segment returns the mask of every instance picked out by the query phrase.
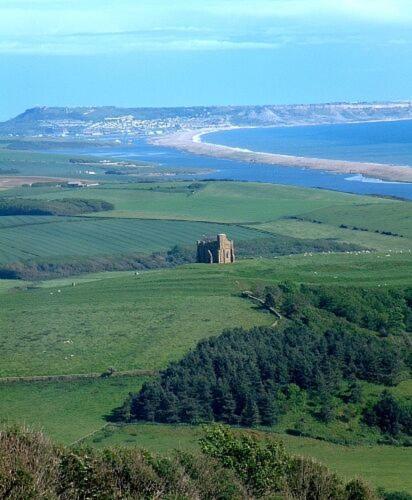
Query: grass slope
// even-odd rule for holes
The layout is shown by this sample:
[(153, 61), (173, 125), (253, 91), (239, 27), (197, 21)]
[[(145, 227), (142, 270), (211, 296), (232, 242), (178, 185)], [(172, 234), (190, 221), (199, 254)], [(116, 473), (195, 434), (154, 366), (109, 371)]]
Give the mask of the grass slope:
[(164, 272), (150, 272), (135, 277), (131, 272), (128, 278), (115, 278), (59, 288), (44, 288), (12, 291), (0, 295), (0, 307), (3, 312), (0, 319), (0, 328), (3, 333), (0, 342), (0, 376), (15, 375), (32, 375), (99, 372), (113, 366), (118, 370), (146, 368), (162, 368), (169, 360), (178, 359), (201, 338), (220, 333), (225, 327), (270, 323), (270, 318), (255, 310), (253, 305), (237, 296), (231, 295), (234, 290), (233, 282), (224, 280), (213, 281), (213, 275), (207, 274), (200, 280), (188, 270), (186, 274), (177, 269)]
[(366, 231), (357, 231), (347, 228), (342, 228), (336, 225), (325, 223), (320, 224), (304, 220), (284, 219), (280, 219), (271, 222), (253, 225), (253, 228), (275, 234), (282, 234), (288, 236), (292, 234), (295, 238), (331, 238), (341, 242), (354, 243), (375, 250), (386, 252), (390, 250), (395, 251), (410, 252), (412, 249), (412, 239), (405, 237), (399, 237), (379, 234), (374, 232)]
[(6, 384), (0, 382), (0, 423), (14, 423), (25, 424), (44, 431), (59, 442), (69, 444), (97, 430), (106, 424), (105, 415), (109, 414), (113, 408), (121, 404), (129, 392), (139, 387), (143, 382), (145, 378), (135, 377), (116, 377), (118, 378), (51, 382), (23, 382)]
[(0, 318), (0, 376), (15, 376), (99, 372), (113, 365), (117, 370), (138, 369), (157, 369), (165, 366), (168, 361), (178, 359), (201, 339), (219, 333), (226, 327), (268, 324), (272, 319), (256, 310), (252, 304), (239, 297), (239, 292), (257, 283), (273, 283), (288, 279), (308, 283), (357, 284), (361, 286), (389, 286), (410, 284), (411, 262), (409, 254), (354, 254), (336, 254), (300, 255), (269, 260), (262, 259), (242, 261), (230, 266), (191, 265), (169, 270), (151, 271), (135, 276), (131, 273), (108, 279), (79, 283), (76, 287), (68, 286), (5, 290), (0, 295), (0, 308), (3, 312)]
[(0, 263), (13, 262), (20, 259), (39, 258), (39, 259), (78, 256), (109, 255), (123, 253), (149, 253), (167, 250), (177, 244), (194, 245), (196, 240), (205, 235), (215, 235), (222, 232), (237, 240), (246, 240), (262, 237), (267, 238), (268, 234), (252, 229), (231, 225), (185, 221), (118, 219), (62, 218), (34, 216), (29, 217), (0, 217)]
[[(281, 217), (311, 213), (315, 210), (323, 210), (338, 221), (343, 209), (353, 208), (354, 217), (360, 207), (364, 207), (371, 219), (371, 223), (380, 221), (381, 212), (387, 213), (392, 226), (397, 224), (397, 219), (390, 216), (394, 212), (403, 211), (404, 216), (412, 216), (412, 203), (322, 190), (301, 188), (269, 184), (232, 182), (205, 182), (200, 190), (189, 191), (180, 188), (186, 183), (174, 183), (162, 185), (144, 184), (111, 185), (107, 184), (86, 190), (82, 190), (82, 196), (91, 199), (103, 199), (115, 205), (115, 210), (109, 214), (114, 217), (161, 218), (171, 218), (191, 220), (202, 220), (218, 222), (262, 222), (274, 220)], [(38, 198), (79, 197), (79, 191), (55, 190), (19, 190), (24, 195), (34, 197), (38, 191)], [(376, 216), (373, 215), (377, 206), (382, 208)]]

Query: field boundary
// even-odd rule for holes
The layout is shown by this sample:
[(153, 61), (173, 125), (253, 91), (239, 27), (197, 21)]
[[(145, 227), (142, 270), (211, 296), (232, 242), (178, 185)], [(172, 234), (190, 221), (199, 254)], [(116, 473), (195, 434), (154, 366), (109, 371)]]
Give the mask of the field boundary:
[(0, 384), (4, 384), (24, 382), (42, 382), (65, 381), (72, 381), (86, 379), (97, 379), (101, 378), (104, 379), (120, 377), (135, 376), (156, 376), (159, 372), (155, 370), (130, 370), (126, 371), (113, 372), (109, 375), (101, 372), (96, 372), (80, 374), (45, 375), (13, 377), (0, 377)]

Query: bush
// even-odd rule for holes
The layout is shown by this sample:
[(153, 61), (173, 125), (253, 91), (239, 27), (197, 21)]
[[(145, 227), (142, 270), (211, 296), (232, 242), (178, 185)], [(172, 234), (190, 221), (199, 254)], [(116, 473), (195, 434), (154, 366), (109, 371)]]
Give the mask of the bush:
[(330, 471), (327, 467), (312, 459), (304, 457), (292, 457), (290, 468), (286, 481), (285, 490), (287, 497), (298, 500), (312, 500), (327, 499), (342, 500), (346, 497), (344, 485), (343, 481)]
[(377, 402), (372, 406), (365, 409), (363, 416), (364, 421), (370, 426), (376, 426), (383, 432), (395, 437), (402, 433), (412, 435), (412, 404), (406, 400), (399, 400), (386, 390), (384, 390), (381, 394)]
[[(111, 448), (100, 450), (84, 447), (57, 447), (47, 440), (42, 434), (15, 428), (0, 431), (0, 498), (18, 500), (47, 498), (51, 500), (122, 499), (138, 500), (159, 498), (184, 500), (199, 499), (241, 500), (251, 498), (286, 498), (308, 500), (371, 500), (375, 498), (369, 487), (357, 479), (346, 484), (324, 466), (312, 460), (287, 454), (279, 441), (261, 435), (236, 431), (220, 426), (206, 428), (201, 443), (203, 454), (177, 452), (168, 457), (153, 455), (146, 451), (133, 448)], [(389, 500), (405, 500), (409, 497), (384, 496)]]
[(23, 499), (52, 498), (58, 474), (58, 466), (59, 462), (57, 449), (40, 433), (31, 432), (27, 429), (12, 428), (0, 431), (0, 498)]
[(200, 441), (202, 452), (218, 460), (224, 467), (234, 470), (238, 476), (254, 494), (263, 495), (284, 490), (286, 476), (290, 468), (290, 460), (282, 444), (272, 438), (260, 439), (255, 435), (243, 433), (238, 434), (226, 427), (218, 425), (206, 428), (204, 437)]

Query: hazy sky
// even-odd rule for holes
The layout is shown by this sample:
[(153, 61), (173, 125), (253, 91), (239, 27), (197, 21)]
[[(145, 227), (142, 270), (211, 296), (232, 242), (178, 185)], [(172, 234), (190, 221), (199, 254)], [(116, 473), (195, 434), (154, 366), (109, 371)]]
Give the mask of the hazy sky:
[(412, 0), (65, 0), (0, 0), (0, 119), (5, 119), (35, 105), (67, 105), (171, 106), (182, 105), (291, 103), (354, 100), (393, 100), (412, 99)]

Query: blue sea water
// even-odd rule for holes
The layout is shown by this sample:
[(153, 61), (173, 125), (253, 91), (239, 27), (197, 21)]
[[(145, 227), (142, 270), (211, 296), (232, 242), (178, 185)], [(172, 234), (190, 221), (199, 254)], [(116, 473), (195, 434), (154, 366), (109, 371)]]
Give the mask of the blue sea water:
[(237, 129), (204, 135), (202, 141), (249, 149), (253, 151), (259, 151), (309, 157), (403, 165), (408, 165), (412, 167), (412, 120), (401, 121), (308, 126)]
[[(371, 161), (383, 163), (412, 165), (412, 120), (401, 122), (392, 122), (276, 128), (239, 129), (208, 134), (202, 137), (204, 141), (261, 151), (326, 158), (360, 161)], [(196, 155), (171, 148), (155, 146), (141, 140), (135, 140), (132, 145), (124, 146), (120, 145), (110, 149), (105, 148), (73, 152), (131, 159), (158, 163), (165, 167), (188, 169), (199, 169), (199, 175), (194, 175), (190, 178), (215, 179), (224, 179), (273, 183), (327, 189), (362, 194), (393, 196), (412, 199), (412, 184), (383, 182), (381, 180), (314, 170), (228, 160)], [(205, 169), (213, 169), (213, 172), (205, 174)], [(181, 178), (188, 178), (185, 173)]]

